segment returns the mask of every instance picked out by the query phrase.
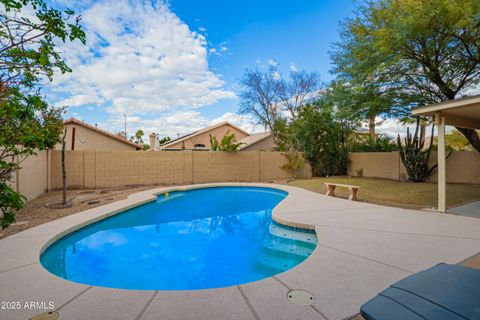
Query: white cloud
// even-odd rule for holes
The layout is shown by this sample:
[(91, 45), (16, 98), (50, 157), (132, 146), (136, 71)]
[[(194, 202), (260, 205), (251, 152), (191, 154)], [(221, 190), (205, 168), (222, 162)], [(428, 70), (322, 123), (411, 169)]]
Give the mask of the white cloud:
[[(382, 134), (387, 135), (391, 138), (396, 138), (398, 134), (404, 135), (406, 133), (406, 129), (407, 125), (400, 123), (395, 119), (387, 119), (383, 120), (382, 118), (378, 117), (377, 116), (376, 123), (377, 123), (376, 127), (376, 131), (378, 134)], [(363, 129), (368, 130), (368, 124), (366, 123), (362, 125)]]
[[(160, 137), (170, 136), (171, 138), (175, 138), (223, 121), (228, 121), (251, 133), (262, 132), (264, 131), (262, 127), (258, 125), (250, 115), (242, 115), (234, 113), (227, 113), (212, 120), (207, 119), (199, 112), (195, 110), (187, 110), (164, 115), (159, 117), (146, 119), (136, 116), (127, 116), (127, 131), (130, 137), (139, 129), (143, 130), (145, 134), (144, 140), (147, 141), (148, 135), (153, 132), (158, 133)], [(115, 133), (124, 130), (124, 122), (125, 120), (123, 116), (110, 117), (107, 121), (98, 123), (100, 128), (105, 128)]]
[(72, 44), (62, 48), (62, 53), (74, 72), (56, 78), (51, 91), (59, 103), (77, 106), (88, 104), (105, 105), (108, 113), (115, 114), (126, 114), (132, 115), (153, 114), (157, 115), (174, 110), (186, 110), (214, 103), (220, 100), (236, 97), (234, 93), (224, 89), (221, 77), (208, 70), (206, 40), (204, 36), (192, 31), (162, 2), (153, 4), (125, 0), (115, 1), (108, 0), (95, 3), (82, 12), (82, 21), (87, 33), (87, 46)]
[(298, 72), (299, 70), (296, 64), (294, 63), (290, 63), (289, 67), (290, 71), (294, 72)]
[(94, 92), (89, 92), (91, 93), (80, 93), (77, 95), (73, 95), (65, 99), (61, 100), (56, 103), (59, 106), (67, 106), (71, 107), (80, 106), (88, 104), (104, 105), (102, 104), (105, 103), (105, 99), (103, 99)]
[[(124, 131), (124, 113), (127, 113), (127, 131), (131, 137), (139, 128), (145, 132), (144, 140), (148, 142), (148, 134), (155, 132), (162, 136), (169, 136), (174, 138), (222, 121), (229, 121), (250, 132), (262, 131), (250, 116), (227, 113), (213, 120), (206, 117), (196, 108), (215, 103), (223, 99), (237, 98), (234, 93), (226, 89), (220, 75), (216, 74), (209, 69), (207, 58), (208, 54), (217, 55), (228, 54), (227, 42), (223, 42), (215, 46), (207, 45), (207, 39), (200, 32), (206, 32), (205, 28), (199, 27), (197, 32), (193, 31), (174, 14), (164, 2), (159, 2), (154, 6), (147, 2), (102, 0), (103, 1), (83, 3), (77, 10), (82, 16), (82, 22), (87, 33), (87, 46), (76, 42), (60, 46), (63, 56), (74, 72), (56, 77), (53, 85), (49, 85), (49, 96), (54, 96), (56, 105), (71, 105), (69, 116), (79, 116), (78, 110), (86, 109), (92, 114), (95, 110), (108, 113), (104, 121), (96, 121), (99, 127), (114, 132)], [(65, 4), (68, 0), (60, 0)]]
[(277, 61), (273, 59), (269, 59), (268, 62), (268, 64), (274, 67), (278, 66), (278, 62)]
[[(413, 134), (415, 130), (415, 124), (413, 123), (409, 124), (405, 124), (396, 119), (382, 119), (381, 117), (377, 117), (376, 120), (377, 124), (376, 129), (376, 133), (381, 134), (388, 135), (391, 139), (396, 139), (399, 133), (401, 137), (407, 136), (406, 135), (408, 127), (410, 131)], [(431, 125), (427, 129), (427, 136), (431, 136)], [(368, 130), (368, 124), (365, 123), (362, 127), (364, 130)], [(451, 132), (453, 128), (447, 126), (446, 132)], [(435, 127), (434, 135), (437, 135), (437, 131)]]
[[(127, 131), (129, 135), (132, 135), (139, 129), (143, 130), (147, 136), (153, 132), (158, 133), (161, 137), (168, 136), (173, 138), (178, 135), (176, 134), (183, 135), (199, 129), (209, 125), (209, 121), (202, 116), (198, 111), (192, 110), (187, 111), (182, 111), (165, 115), (163, 116), (143, 118), (136, 116), (127, 116)], [(100, 128), (105, 128), (113, 132), (124, 130), (124, 122), (125, 120), (123, 116), (111, 116), (108, 120), (99, 123)]]

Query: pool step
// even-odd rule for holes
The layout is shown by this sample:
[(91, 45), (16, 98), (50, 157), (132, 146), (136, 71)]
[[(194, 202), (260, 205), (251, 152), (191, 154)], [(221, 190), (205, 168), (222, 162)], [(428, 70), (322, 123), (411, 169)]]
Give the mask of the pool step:
[(304, 259), (298, 259), (292, 258), (293, 256), (286, 257), (284, 253), (279, 255), (263, 251), (257, 256), (257, 261), (261, 266), (273, 269), (280, 272), (285, 271), (297, 265), (297, 264)]
[(303, 242), (313, 244), (315, 245), (317, 241), (315, 234), (287, 229), (273, 223), (269, 225), (269, 232), (272, 236), (300, 241)]
[(283, 238), (275, 237), (271, 237), (264, 240), (262, 244), (262, 247), (267, 250), (275, 252), (279, 252), (299, 256), (304, 258), (310, 256), (311, 252), (315, 249), (315, 245), (313, 244), (291, 240)]

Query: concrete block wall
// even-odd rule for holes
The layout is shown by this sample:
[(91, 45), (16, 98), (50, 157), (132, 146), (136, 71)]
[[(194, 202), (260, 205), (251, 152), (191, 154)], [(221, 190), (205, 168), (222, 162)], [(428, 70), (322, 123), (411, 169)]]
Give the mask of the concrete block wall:
[[(291, 178), (293, 175), (280, 168), (286, 161), (285, 157), (279, 152), (258, 151), (233, 153), (202, 151), (173, 151), (151, 152), (121, 151), (66, 151), (67, 186), (77, 188), (98, 188), (121, 187), (136, 185), (176, 185), (198, 183), (239, 181), (246, 182), (284, 179)], [(51, 173), (51, 189), (58, 189), (62, 187), (61, 172), (61, 152), (52, 150)], [(312, 173), (307, 163), (302, 169), (298, 170), (297, 177), (310, 177)]]
[(259, 153), (257, 152), (241, 152), (237, 153), (215, 152), (195, 152), (193, 156), (193, 171), (192, 169), (194, 183), (204, 183), (216, 181), (238, 181), (242, 182), (249, 181), (259, 181), (260, 179), (259, 170), (260, 172)]
[[(236, 153), (181, 151), (148, 152), (130, 151), (101, 151), (85, 150), (83, 151), (66, 151), (67, 184), (69, 188), (96, 188), (123, 187), (135, 185), (176, 185), (198, 183), (238, 181), (266, 181), (292, 178), (293, 174), (279, 168), (287, 161), (280, 152), (258, 151)], [(22, 168), (12, 176), (12, 187), (26, 196), (29, 201), (51, 189), (60, 189), (62, 185), (61, 172), (61, 151), (42, 151), (36, 156), (27, 157), (21, 164)], [(356, 176), (359, 169), (363, 169), (363, 176), (400, 180), (407, 175), (398, 152), (387, 152), (385, 153), (350, 153), (349, 175)], [(447, 183), (457, 183), (480, 184), (480, 154), (476, 152), (454, 152), (447, 162)], [(311, 167), (307, 164), (296, 172), (296, 178), (311, 178)], [(436, 163), (436, 153), (432, 151), (431, 164)], [(436, 172), (428, 181), (437, 182)]]
[[(407, 175), (406, 170), (400, 158), (399, 152), (369, 152), (367, 153), (351, 153), (349, 156), (350, 163), (348, 169), (348, 174), (354, 176), (358, 176), (358, 170), (363, 169), (363, 177), (373, 177), (397, 180), (403, 180)], [(454, 151), (446, 164), (446, 175), (448, 183), (457, 183), (480, 184), (480, 154), (477, 152), (461, 151)], [(437, 160), (437, 152), (431, 152), (430, 165), (436, 164)], [(428, 181), (433, 182), (437, 182), (437, 173), (435, 172)]]
[(13, 177), (12, 186), (16, 191), (21, 193), (29, 200), (34, 199), (48, 190), (49, 174), (49, 158), (50, 154), (49, 151), (41, 151), (37, 155), (28, 157), (19, 163), (22, 169), (16, 172)]
[[(84, 163), (84, 151), (65, 151), (65, 164), (67, 175), (67, 185), (70, 187), (77, 187), (77, 188), (85, 186)], [(62, 184), (61, 151), (50, 151), (51, 157), (51, 166), (50, 170), (51, 174), (50, 185), (50, 189), (57, 189), (61, 188)]]
[(359, 170), (363, 171), (363, 176), (398, 180), (400, 177), (400, 168), (401, 162), (399, 152), (360, 152), (356, 153), (350, 153), (349, 158), (350, 162), (348, 168), (348, 174), (352, 176), (357, 176)]
[[(480, 184), (480, 153), (467, 151), (454, 151), (446, 163), (446, 176), (447, 182), (453, 183), (457, 183)], [(433, 165), (437, 163), (437, 153), (432, 151), (430, 162)], [(437, 182), (437, 174), (436, 172), (428, 179), (433, 182)]]

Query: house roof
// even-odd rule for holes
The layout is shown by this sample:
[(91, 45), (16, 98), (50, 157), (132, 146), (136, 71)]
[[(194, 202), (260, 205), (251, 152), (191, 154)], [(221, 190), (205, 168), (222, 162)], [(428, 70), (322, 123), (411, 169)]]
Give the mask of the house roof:
[(63, 121), (63, 125), (74, 124), (81, 126), (113, 139), (118, 141), (129, 145), (138, 149), (142, 149), (142, 146), (139, 145), (124, 138), (117, 135), (113, 134), (86, 123), (75, 118), (70, 118)]
[(207, 127), (193, 132), (173, 140), (171, 140), (159, 146), (162, 148), (168, 147), (179, 142), (181, 142), (199, 135), (210, 131), (225, 125), (231, 126), (232, 127), (247, 135), (251, 135), (249, 133), (239, 127), (232, 124), (227, 121), (225, 121)]
[(239, 141), (239, 142), (244, 143), (240, 148), (241, 150), (260, 142), (268, 138), (272, 135), (271, 132), (267, 131), (268, 132), (259, 133), (247, 136), (240, 140)]

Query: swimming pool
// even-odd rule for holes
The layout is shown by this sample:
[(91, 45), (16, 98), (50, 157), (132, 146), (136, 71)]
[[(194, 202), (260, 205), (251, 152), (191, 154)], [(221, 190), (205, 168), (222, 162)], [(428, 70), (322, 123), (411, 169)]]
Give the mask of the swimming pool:
[(306, 259), (315, 248), (317, 239), (314, 233), (303, 232), (282, 227), (271, 220), (271, 211), (288, 193), (276, 189), (257, 187), (216, 187), (173, 192), (159, 195), (156, 200), (128, 210), (78, 230), (55, 242), (44, 251), (40, 258), (41, 264), (52, 273), (67, 280), (85, 284), (114, 288), (148, 290), (191, 290), (223, 287), (251, 282), (269, 277), (292, 268)]

